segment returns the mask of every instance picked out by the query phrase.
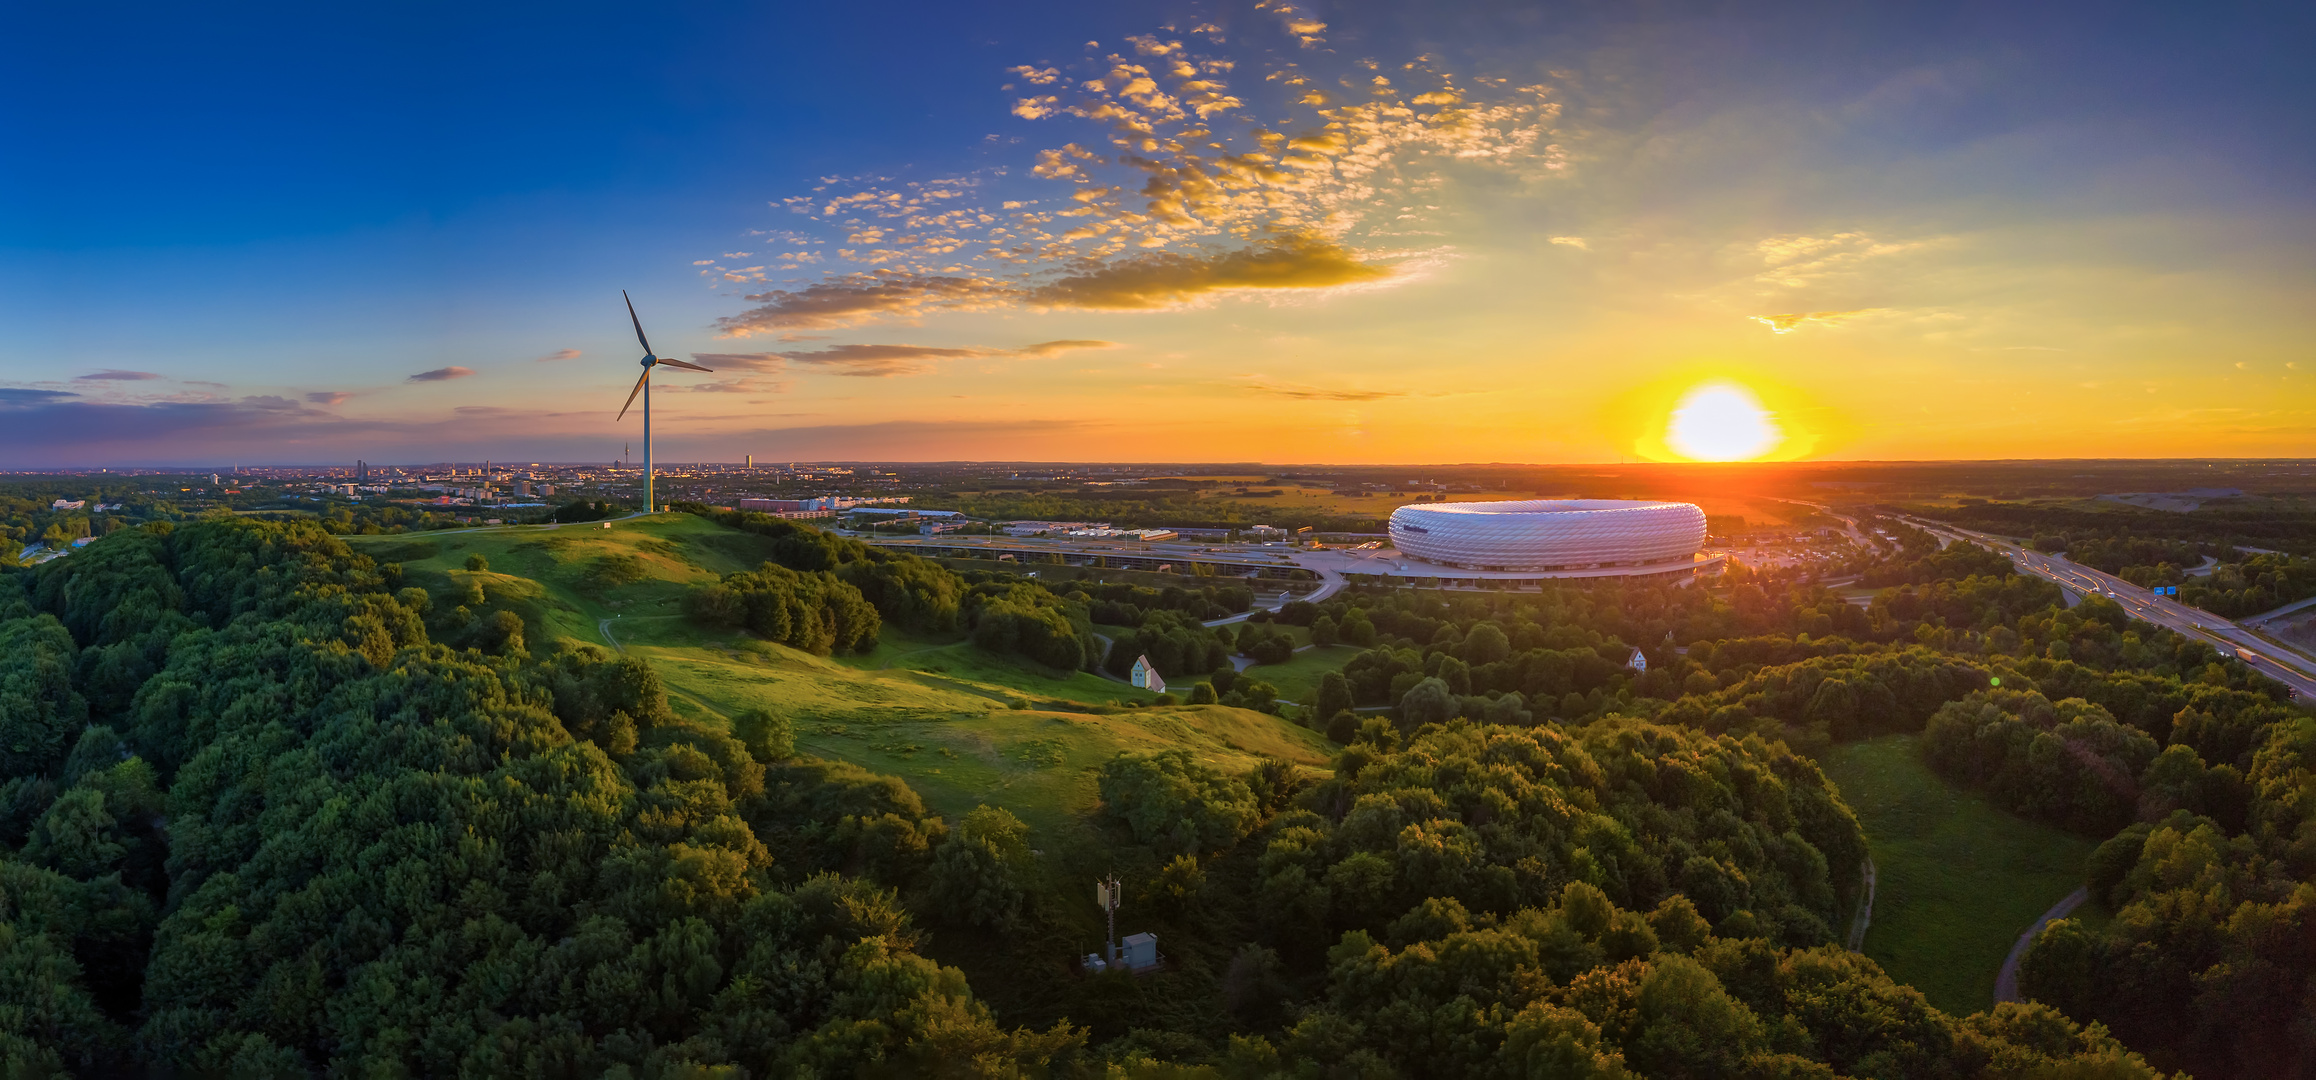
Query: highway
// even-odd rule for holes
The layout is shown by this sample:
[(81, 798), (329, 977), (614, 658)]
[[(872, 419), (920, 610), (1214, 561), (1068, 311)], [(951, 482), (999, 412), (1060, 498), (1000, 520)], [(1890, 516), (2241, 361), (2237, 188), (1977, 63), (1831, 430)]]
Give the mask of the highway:
[(2008, 555), (2020, 568), (2084, 595), (2103, 595), (2120, 604), (2131, 616), (2209, 643), (2291, 688), (2299, 702), (2316, 701), (2316, 665), (2220, 616), (2154, 594), (2121, 578), (2057, 557), (2030, 550), (2002, 538), (1933, 521), (1910, 518), (1912, 524), (1952, 540), (1968, 540)]

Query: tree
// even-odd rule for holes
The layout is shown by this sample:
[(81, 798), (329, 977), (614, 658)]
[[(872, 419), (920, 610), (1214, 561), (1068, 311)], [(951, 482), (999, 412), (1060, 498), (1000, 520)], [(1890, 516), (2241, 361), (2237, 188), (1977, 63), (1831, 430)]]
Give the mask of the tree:
[(1349, 745), (1357, 736), (1359, 725), (1359, 718), (1355, 712), (1347, 708), (1335, 712), (1327, 722), (1325, 732), (1329, 739), (1337, 745)]
[(1446, 682), (1436, 677), (1429, 677), (1419, 682), (1402, 697), (1398, 707), (1401, 728), (1411, 731), (1431, 723), (1443, 723), (1458, 714), (1461, 704)]
[(1259, 815), (1254, 795), (1243, 780), (1223, 774), (1197, 761), (1187, 750), (1175, 749), (1147, 755), (1122, 755), (1104, 765), (1096, 782), (1107, 814), (1125, 823), (1139, 841), (1167, 853), (1196, 854), (1226, 848), (1253, 830)]
[(732, 726), (733, 734), (759, 763), (770, 765), (789, 759), (795, 753), (792, 726), (788, 718), (760, 708), (753, 708), (744, 711), (734, 718)]
[(1335, 620), (1325, 615), (1320, 615), (1310, 625), (1311, 643), (1322, 647), (1336, 645), (1340, 637), (1338, 626)]
[(1188, 703), (1192, 705), (1203, 705), (1216, 704), (1219, 698), (1214, 686), (1208, 682), (1201, 682), (1193, 685), (1189, 692)]
[(1355, 704), (1349, 682), (1340, 671), (1330, 671), (1323, 675), (1317, 688), (1313, 703), (1313, 716), (1329, 718), (1340, 712), (1352, 709)]
[(471, 572), (486, 572), (489, 568), (488, 560), (482, 552), (474, 552), (467, 556), (464, 563), (465, 569)]
[(1014, 870), (1027, 859), (1026, 825), (1008, 811), (983, 805), (970, 812), (941, 845), (928, 872), (929, 892), (935, 911), (946, 920), (991, 929), (1009, 928), (1018, 921), (1024, 894)]

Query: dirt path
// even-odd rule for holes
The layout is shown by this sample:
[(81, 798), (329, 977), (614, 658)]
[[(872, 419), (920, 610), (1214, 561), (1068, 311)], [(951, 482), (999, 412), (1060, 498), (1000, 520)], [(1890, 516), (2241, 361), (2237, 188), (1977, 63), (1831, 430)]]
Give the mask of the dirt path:
[(1869, 855), (1863, 862), (1863, 873), (1864, 893), (1860, 909), (1853, 921), (1847, 947), (1851, 952), (1862, 952), (1862, 944), (1870, 923), (1876, 892), (1877, 879), (1875, 867)]
[(2077, 888), (2044, 913), (2036, 923), (2022, 933), (2007, 957), (1998, 975), (1995, 993), (1995, 1003), (2023, 1001), (2018, 989), (2017, 967), (2034, 939), (2051, 922), (2064, 918), (2088, 899), (2087, 888)]
[(616, 652), (624, 653), (624, 649), (613, 635), (611, 628), (612, 618), (599, 619), (599, 631), (604, 638)]

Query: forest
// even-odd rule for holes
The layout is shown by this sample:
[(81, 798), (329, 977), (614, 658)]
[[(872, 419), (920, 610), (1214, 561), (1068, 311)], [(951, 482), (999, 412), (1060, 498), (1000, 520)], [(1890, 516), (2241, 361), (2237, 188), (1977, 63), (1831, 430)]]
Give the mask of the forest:
[[(209, 518), (126, 527), (66, 558), (0, 580), (0, 1053), (12, 1075), (147, 1072), (199, 1075), (898, 1076), (2298, 1076), (2316, 1054), (2309, 909), (2316, 904), (2316, 720), (2256, 672), (2095, 598), (2074, 607), (1985, 552), (1908, 548), (1875, 569), (1886, 585), (1863, 607), (1808, 581), (1736, 570), (1712, 587), (1609, 583), (1512, 595), (1366, 587), (1257, 616), (1227, 639), (1200, 619), (1250, 602), (1233, 588), (1129, 591), (947, 569), (762, 515), (717, 516), (772, 552), (763, 566), (696, 585), (683, 602), (693, 624), (814, 655), (857, 653), (897, 626), (1069, 672), (1101, 662), (1095, 619), (1171, 656), (1193, 708), (1268, 705), (1326, 733), (1338, 749), (1325, 770), (1273, 761), (1225, 772), (1180, 749), (1125, 753), (1093, 770), (1100, 855), (1049, 846), (1003, 804), (944, 819), (904, 780), (802, 752), (777, 710), (707, 719), (677, 711), (649, 661), (558, 638), (485, 592), (436, 596), (317, 525)], [(2030, 1002), (1951, 1016), (1841, 943), (1859, 900), (1865, 833), (1812, 755), (1885, 732), (1918, 734), (1933, 769), (2010, 810), (2102, 841), (2083, 873), (2112, 921), (2057, 923), (2021, 968)], [(1100, 873), (1117, 874), (1139, 921), (1167, 944), (1164, 971), (1080, 974), (1070, 928)], [(1275, 703), (1215, 650), (1273, 647), (1289, 626), (1359, 648), (1309, 702)]]

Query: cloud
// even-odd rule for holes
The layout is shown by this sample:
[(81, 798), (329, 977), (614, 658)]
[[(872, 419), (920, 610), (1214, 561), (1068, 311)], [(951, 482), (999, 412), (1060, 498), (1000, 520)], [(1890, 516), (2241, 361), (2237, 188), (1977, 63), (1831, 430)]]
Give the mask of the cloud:
[(1169, 252), (1152, 253), (1117, 260), (1086, 273), (1067, 276), (1031, 291), (1032, 302), (1050, 307), (1135, 310), (1181, 306), (1210, 293), (1243, 290), (1315, 289), (1373, 282), (1391, 276), (1391, 269), (1364, 263), (1335, 243), (1311, 238), (1297, 238), (1203, 257)]
[(1857, 309), (1842, 311), (1827, 311), (1749, 316), (1753, 320), (1769, 326), (1775, 334), (1781, 335), (1791, 333), (1807, 323), (1817, 323), (1835, 325), (1863, 316), (1878, 312), (1883, 309)]
[(342, 404), (354, 396), (351, 392), (335, 391), (327, 392), (311, 392), (306, 395), (306, 400), (311, 403), (332, 407)]
[(59, 448), (83, 461), (123, 447), (179, 454), (187, 447), (234, 439), (278, 447), (292, 434), (327, 424), (335, 433), (351, 430), (347, 422), (281, 397), (257, 396), (234, 402), (160, 402), (133, 404), (92, 401), (56, 391), (0, 389), (0, 452), (59, 460)]
[(166, 377), (160, 374), (148, 372), (109, 369), (76, 377), (74, 381), (138, 381), (157, 380)]
[(718, 329), (728, 336), (743, 336), (776, 330), (840, 328), (889, 317), (912, 317), (933, 309), (966, 310), (994, 306), (1010, 291), (1004, 283), (988, 278), (891, 272), (857, 274), (814, 284), (797, 291), (776, 290), (744, 297), (762, 305), (741, 315), (718, 318)]
[(1013, 352), (1018, 355), (1037, 357), (1049, 357), (1071, 351), (1089, 349), (1111, 349), (1121, 347), (1118, 343), (1100, 340), (1081, 340), (1066, 339), (1031, 344)]
[(544, 362), (574, 359), (583, 355), (581, 350), (574, 348), (565, 348), (536, 358), (537, 362)]
[(692, 359), (702, 365), (717, 369), (736, 369), (769, 372), (777, 372), (783, 368), (782, 354), (768, 352), (756, 353), (694, 353), (690, 354)]
[(416, 382), (433, 381), (444, 381), (471, 376), (476, 373), (473, 369), (461, 366), (448, 366), (412, 375), (408, 381)]
[(1410, 396), (1408, 391), (1331, 389), (1256, 383), (1246, 387), (1250, 392), (1302, 400), (1360, 402)]
[(77, 394), (71, 392), (39, 389), (0, 388), (0, 408), (15, 408), (52, 403), (67, 399), (79, 398)]
[(1265, 10), (1273, 12), (1280, 18), (1283, 29), (1291, 36), (1295, 37), (1305, 49), (1314, 48), (1323, 43), (1327, 24), (1284, 0), (1258, 0), (1255, 6), (1256, 10)]
[(1589, 250), (1589, 243), (1586, 238), (1571, 236), (1556, 236), (1549, 238), (1549, 244), (1573, 247), (1582, 250)]
[(1016, 357), (1049, 358), (1073, 351), (1118, 348), (1115, 342), (1090, 339), (1064, 339), (1036, 343), (1016, 349), (968, 346), (933, 347), (904, 344), (856, 344), (770, 355), (800, 364), (819, 367), (843, 376), (878, 377), (918, 374), (932, 369), (938, 361), (957, 359), (978, 359)]
[(834, 346), (825, 349), (782, 354), (786, 359), (797, 363), (824, 368), (840, 375), (859, 377), (882, 377), (915, 374), (931, 369), (935, 360), (991, 356), (994, 350), (974, 348), (949, 348), (896, 345), (859, 344)]
[[(1015, 115), (1043, 123), (1073, 124), (1075, 139), (984, 174), (916, 181), (836, 177), (773, 204), (802, 220), (801, 229), (760, 231), (828, 255), (826, 273), (745, 296), (755, 307), (717, 322), (726, 335), (777, 333), (918, 320), (933, 313), (1014, 308), (1152, 310), (1192, 305), (1212, 296), (1383, 284), (1409, 280), (1405, 237), (1439, 235), (1425, 227), (1446, 202), (1439, 193), (1455, 172), (1485, 166), (1532, 180), (1566, 167), (1565, 153), (1552, 139), (1561, 108), (1540, 86), (1477, 78), (1468, 86), (1424, 57), (1390, 67), (1336, 60), (1323, 51), (1233, 89), (1238, 60), (1145, 34), (1128, 38), (1132, 51), (1106, 53), (1093, 43), (1078, 64), (1011, 69), (1031, 95), (1014, 106)], [(1284, 0), (1266, 0), (1268, 9), (1308, 48), (1323, 42), (1324, 23)], [(700, 272), (712, 280), (766, 281), (762, 267), (732, 267), (710, 258)], [(1014, 197), (1022, 170), (1053, 185), (1043, 198), (981, 197), (984, 183)], [(1342, 91), (1321, 91), (1315, 81), (1332, 74)]]

